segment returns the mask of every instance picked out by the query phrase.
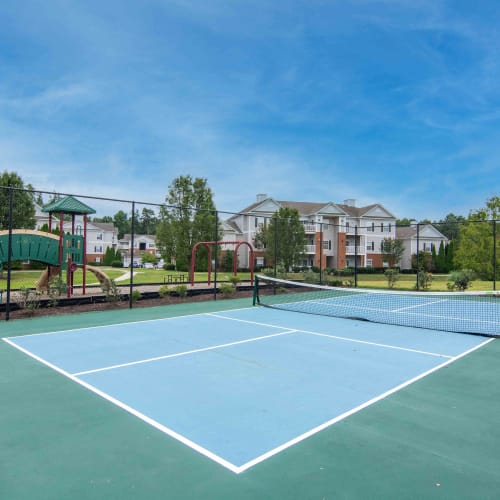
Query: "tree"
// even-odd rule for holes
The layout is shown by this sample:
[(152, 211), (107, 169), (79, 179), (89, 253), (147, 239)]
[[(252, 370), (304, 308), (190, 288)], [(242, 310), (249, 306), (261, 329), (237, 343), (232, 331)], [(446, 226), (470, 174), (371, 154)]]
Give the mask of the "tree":
[(435, 271), (439, 273), (448, 272), (446, 258), (446, 251), (445, 246), (443, 241), (441, 241), (439, 247), (435, 262)]
[(431, 223), (449, 240), (455, 240), (458, 238), (461, 225), (466, 222), (466, 218), (462, 216), (458, 216), (450, 212), (444, 219)]
[(425, 251), (420, 251), (418, 254), (418, 260), (417, 258), (417, 254), (412, 254), (412, 268), (418, 272), (423, 271), (427, 272), (431, 271), (432, 267), (432, 253)]
[[(500, 217), (500, 197), (496, 196), (487, 200), (486, 207), (475, 211), (471, 211), (466, 224), (462, 225), (459, 232), (458, 247), (455, 252), (454, 261), (454, 265), (455, 269), (468, 269), (473, 271), (482, 279), (490, 280), (493, 279), (493, 259), (494, 251), (493, 230), (493, 220), (498, 220)], [(497, 241), (500, 236), (497, 231)]]
[(155, 214), (154, 210), (147, 208), (143, 208), (140, 217), (140, 225), (142, 234), (151, 235), (156, 233), (156, 229), (158, 224), (158, 219)]
[(30, 189), (33, 189), (29, 184), (25, 186), (23, 181), (17, 173), (4, 171), (0, 177), (0, 230), (7, 230), (9, 227), (9, 187), (16, 188), (13, 193), (13, 206), (12, 221), (14, 229), (33, 229), (35, 226), (35, 217), (34, 194)]
[(294, 264), (298, 264), (303, 255), (305, 248), (305, 233), (304, 226), (300, 220), (299, 213), (296, 209), (286, 208), (282, 208), (277, 212), (275, 212), (269, 224), (265, 225), (256, 236), (257, 241), (261, 242), (266, 249), (266, 256), (277, 265), (282, 265), (286, 272), (290, 270)]
[(403, 255), (404, 251), (404, 243), (401, 239), (384, 238), (381, 243), (382, 261), (388, 263), (390, 268), (397, 267)]
[[(198, 242), (219, 240), (220, 228), (216, 226), (216, 210), (211, 189), (208, 187), (207, 180), (203, 178), (193, 178), (189, 175), (176, 178), (169, 187), (166, 199), (168, 205), (160, 208), (160, 220), (157, 227), (156, 236), (156, 242), (162, 256), (167, 261), (175, 260), (177, 269), (186, 271), (190, 268), (192, 247)], [(205, 247), (201, 247), (197, 252), (197, 268), (207, 267), (207, 252)]]
[(131, 232), (131, 223), (127, 215), (124, 211), (120, 210), (113, 216), (113, 222), (115, 226), (118, 230), (118, 239), (122, 239), (124, 235)]
[(396, 221), (396, 225), (399, 227), (405, 227), (410, 226), (416, 222), (415, 219), (403, 218), (401, 219), (397, 219)]

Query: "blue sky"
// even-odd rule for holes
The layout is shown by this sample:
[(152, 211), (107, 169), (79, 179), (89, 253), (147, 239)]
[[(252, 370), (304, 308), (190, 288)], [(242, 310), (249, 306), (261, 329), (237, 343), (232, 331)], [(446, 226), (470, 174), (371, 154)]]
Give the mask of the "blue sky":
[(398, 217), (441, 219), (451, 212), (462, 215), (484, 206), (487, 199), (500, 194), (500, 10), (499, 1), (381, 0), (197, 1), (193, 0), (2, 0), (0, 10), (0, 170), (15, 171), (39, 189), (162, 203), (172, 180), (182, 174), (207, 178), (219, 210), (236, 211), (254, 202), (256, 193), (266, 193), (281, 200), (339, 202), (353, 197), (359, 206), (380, 202)]

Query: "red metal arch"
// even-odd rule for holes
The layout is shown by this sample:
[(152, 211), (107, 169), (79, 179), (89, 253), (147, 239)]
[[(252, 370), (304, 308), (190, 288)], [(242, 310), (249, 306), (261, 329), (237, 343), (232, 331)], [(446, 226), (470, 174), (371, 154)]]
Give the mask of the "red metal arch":
[(241, 245), (246, 245), (249, 247), (250, 257), (249, 265), (251, 277), (251, 285), (253, 285), (254, 275), (254, 250), (251, 244), (245, 241), (207, 241), (203, 242), (199, 242), (194, 245), (192, 249), (191, 262), (190, 277), (191, 285), (194, 286), (195, 260), (196, 251), (199, 246), (205, 246), (208, 250), (208, 277), (207, 284), (211, 285), (211, 277), (212, 245), (221, 245), (232, 244), (236, 245), (234, 252), (233, 272), (235, 276), (237, 273), (237, 253)]

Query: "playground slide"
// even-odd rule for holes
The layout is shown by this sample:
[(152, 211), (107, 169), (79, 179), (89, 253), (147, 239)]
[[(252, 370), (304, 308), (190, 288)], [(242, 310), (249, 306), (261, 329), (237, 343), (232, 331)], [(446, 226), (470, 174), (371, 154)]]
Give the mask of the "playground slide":
[[(44, 270), (37, 281), (35, 285), (37, 291), (41, 292), (42, 291), (48, 291), (49, 287), (49, 283), (60, 273), (60, 266), (50, 266)], [(49, 268), (50, 270), (50, 276), (49, 273)]]
[(94, 274), (97, 278), (102, 288), (103, 287), (109, 287), (111, 279), (100, 269), (92, 266), (86, 265), (86, 269)]

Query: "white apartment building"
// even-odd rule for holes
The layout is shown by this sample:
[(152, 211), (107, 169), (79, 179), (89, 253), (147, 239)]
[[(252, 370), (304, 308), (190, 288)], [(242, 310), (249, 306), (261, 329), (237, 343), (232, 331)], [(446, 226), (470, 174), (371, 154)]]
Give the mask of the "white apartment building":
[(411, 267), (412, 255), (417, 254), (417, 247), (419, 252), (432, 252), (432, 247), (434, 247), (437, 254), (441, 243), (447, 245), (449, 240), (431, 224), (418, 225), (418, 235), (417, 232), (417, 226), (403, 227), (397, 228), (396, 235), (397, 239), (403, 240), (404, 246), (404, 252), (400, 264), (401, 269), (410, 269)]
[[(382, 267), (381, 242), (384, 238), (396, 238), (396, 217), (379, 203), (363, 207), (356, 207), (354, 199), (346, 200), (341, 204), (331, 202), (325, 203), (285, 201), (276, 200), (264, 194), (258, 194), (257, 201), (223, 223), (223, 241), (245, 241), (253, 245), (255, 249), (256, 266), (266, 266), (264, 249), (258, 247), (256, 236), (259, 231), (280, 208), (296, 209), (304, 226), (307, 241), (303, 266), (319, 266), (338, 269), (353, 266), (357, 263), (358, 267)], [(238, 267), (249, 267), (249, 250), (243, 245), (238, 252)]]
[(142, 254), (147, 253), (158, 256), (156, 245), (155, 236), (153, 235), (145, 235), (135, 234), (134, 237), (133, 248), (131, 252), (132, 238), (132, 234), (126, 234), (119, 241), (118, 249), (120, 250), (124, 267), (129, 267), (131, 262), (131, 258), (133, 258), (134, 264), (142, 265)]

